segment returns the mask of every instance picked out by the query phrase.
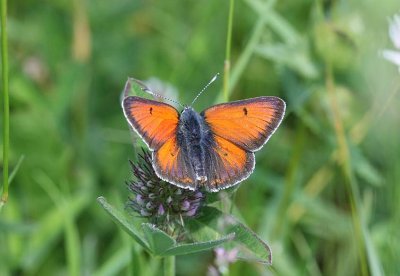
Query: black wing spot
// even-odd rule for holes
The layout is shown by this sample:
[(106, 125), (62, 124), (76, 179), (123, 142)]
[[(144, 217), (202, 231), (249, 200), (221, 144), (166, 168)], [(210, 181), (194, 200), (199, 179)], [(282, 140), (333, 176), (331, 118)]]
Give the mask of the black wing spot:
[(228, 156), (228, 152), (227, 154), (225, 151), (224, 156)]
[(174, 157), (175, 156), (173, 152), (170, 152), (171, 156)]
[(153, 108), (151, 107), (150, 106), (149, 113), (152, 115)]
[(244, 106), (243, 111), (245, 116), (247, 116), (248, 112), (247, 108), (245, 107)]

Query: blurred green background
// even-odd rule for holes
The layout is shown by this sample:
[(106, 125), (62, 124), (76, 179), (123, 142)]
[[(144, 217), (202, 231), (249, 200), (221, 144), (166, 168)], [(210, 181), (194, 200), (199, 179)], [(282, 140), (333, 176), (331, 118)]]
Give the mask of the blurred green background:
[[(132, 178), (127, 159), (134, 159), (132, 145), (134, 141), (120, 108), (120, 95), (128, 76), (143, 80), (154, 78), (172, 85), (179, 91), (177, 98), (187, 104), (216, 72), (223, 73), (229, 0), (203, 1), (136, 1), (132, 0), (106, 1), (27, 0), (9, 2), (8, 21), (10, 80), (11, 170), (21, 157), (25, 158), (11, 185), (9, 201), (0, 214), (0, 275), (128, 275), (131, 267), (137, 264), (143, 268), (143, 275), (159, 275), (160, 260), (150, 258), (120, 230), (112, 222), (95, 200), (103, 194), (116, 206), (123, 209), (127, 194), (124, 181)], [(237, 191), (235, 201), (246, 223), (272, 246), (273, 265), (270, 269), (258, 264), (238, 261), (230, 267), (229, 275), (400, 275), (400, 114), (400, 75), (396, 66), (380, 57), (379, 50), (393, 47), (388, 35), (388, 17), (400, 10), (398, 0), (378, 1), (335, 1), (287, 0), (283, 1), (235, 0), (232, 48), (231, 91), (229, 101), (264, 95), (278, 95), (287, 102), (287, 114), (279, 129), (264, 148), (256, 154), (257, 162), (255, 172)], [(177, 258), (177, 275), (205, 275), (213, 259), (212, 251)], [(195, 106), (198, 111), (222, 100), (222, 76), (199, 99)]]

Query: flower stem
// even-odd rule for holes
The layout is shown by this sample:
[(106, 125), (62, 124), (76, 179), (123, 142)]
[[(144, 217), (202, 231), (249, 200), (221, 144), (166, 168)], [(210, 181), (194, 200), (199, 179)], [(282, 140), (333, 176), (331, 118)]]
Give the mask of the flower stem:
[(334, 128), (338, 146), (339, 161), (338, 161), (342, 171), (345, 186), (348, 196), (351, 209), (351, 215), (356, 245), (358, 251), (361, 275), (369, 275), (368, 269), (368, 265), (366, 257), (366, 248), (363, 230), (364, 223), (360, 209), (360, 201), (358, 188), (355, 181), (351, 166), (350, 154), (348, 146), (345, 132), (336, 98), (334, 76), (331, 61), (326, 61), (326, 88), (329, 96), (333, 119)]
[[(242, 74), (246, 68), (253, 54), (261, 36), (263, 32), (264, 24), (265, 26), (265, 21), (264, 17), (260, 17), (252, 30), (250, 38), (244, 50), (238, 58), (232, 71), (232, 74), (229, 73), (230, 77), (226, 79), (226, 71), (224, 74), (224, 81), (227, 80), (229, 81), (229, 86), (227, 90), (222, 92), (228, 93), (227, 98), (229, 98), (230, 90), (235, 86), (239, 79)], [(219, 103), (223, 101), (228, 101), (223, 98), (223, 93), (219, 93), (215, 103)]]
[(165, 258), (164, 256), (163, 262), (164, 276), (174, 276), (175, 274), (175, 256), (166, 256)]
[(232, 34), (233, 23), (234, 7), (234, 0), (230, 0), (229, 8), (228, 23), (227, 35), (226, 46), (226, 54), (224, 64), (224, 70), (223, 89), (224, 101), (228, 101), (229, 95), (229, 89), (230, 67), (230, 62)]
[(7, 202), (8, 198), (8, 171), (9, 165), (8, 161), (9, 149), (9, 106), (8, 83), (8, 61), (7, 36), (6, 19), (7, 11), (7, 0), (1, 0), (1, 41), (2, 71), (3, 105), (4, 103), (3, 116), (3, 192), (0, 201), (0, 208)]

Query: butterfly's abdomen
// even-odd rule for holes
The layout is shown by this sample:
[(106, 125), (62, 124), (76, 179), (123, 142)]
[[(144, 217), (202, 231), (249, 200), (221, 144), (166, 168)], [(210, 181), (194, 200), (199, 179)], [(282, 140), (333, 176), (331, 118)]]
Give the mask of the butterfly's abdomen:
[(179, 124), (178, 133), (178, 142), (189, 158), (190, 162), (196, 177), (196, 182), (203, 183), (207, 181), (207, 175), (205, 170), (205, 166), (206, 152), (204, 148), (205, 142), (209, 140), (208, 134), (209, 130), (202, 117), (196, 112), (192, 108), (187, 108), (182, 112)]

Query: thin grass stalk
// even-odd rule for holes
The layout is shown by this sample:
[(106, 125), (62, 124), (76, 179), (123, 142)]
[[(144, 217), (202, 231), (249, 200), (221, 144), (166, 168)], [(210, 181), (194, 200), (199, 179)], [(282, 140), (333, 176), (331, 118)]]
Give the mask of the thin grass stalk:
[(345, 186), (348, 196), (351, 208), (351, 214), (353, 227), (359, 259), (361, 272), (361, 275), (368, 275), (368, 266), (366, 256), (366, 247), (364, 239), (364, 235), (362, 229), (362, 220), (360, 210), (360, 202), (358, 189), (355, 182), (351, 167), (350, 156), (345, 133), (340, 114), (339, 108), (336, 99), (334, 78), (332, 68), (330, 61), (327, 61), (326, 66), (326, 88), (330, 98), (330, 103), (333, 116), (335, 133), (338, 145), (339, 163), (343, 174)]
[[(245, 48), (235, 63), (234, 67), (230, 70), (228, 79), (229, 85), (227, 90), (228, 94), (228, 99), (232, 90), (235, 86), (238, 81), (246, 68), (257, 47), (261, 37), (263, 33), (264, 27), (268, 18), (273, 10), (271, 9), (276, 0), (270, 0), (263, 5), (263, 12), (262, 16), (259, 16), (258, 19), (251, 32), (250, 38)], [(215, 101), (216, 103), (220, 103), (224, 101), (224, 93), (219, 93)]]
[(227, 33), (226, 48), (226, 55), (224, 63), (224, 69), (223, 90), (224, 100), (226, 103), (229, 99), (229, 84), (230, 74), (231, 60), (230, 62), (231, 56), (232, 32), (233, 27), (234, 5), (234, 0), (230, 0), (229, 6), (228, 25)]
[[(141, 266), (141, 265), (143, 262), (144, 261), (140, 259), (141, 255), (140, 256), (140, 251), (136, 249), (136, 244), (133, 244), (130, 248), (130, 260), (131, 260), (128, 266), (127, 274), (125, 275), (142, 275)], [(126, 235), (124, 235), (125, 239), (124, 238), (124, 242), (130, 242), (127, 238)]]
[(8, 158), (9, 154), (9, 105), (8, 74), (8, 59), (7, 36), (7, 28), (6, 24), (7, 18), (7, 0), (1, 0), (1, 47), (2, 63), (3, 103), (4, 104), (3, 111), (3, 191), (2, 196), (0, 202), (0, 208), (7, 202), (9, 190), (8, 192), (9, 183), (8, 178), (9, 162)]
[(286, 216), (285, 215), (294, 193), (296, 189), (296, 178), (300, 165), (302, 153), (304, 149), (305, 139), (305, 126), (302, 124), (300, 124), (296, 132), (296, 142), (290, 163), (287, 175), (286, 175), (284, 188), (282, 196), (278, 205), (277, 214), (275, 220), (275, 224), (273, 229), (272, 236), (275, 239), (280, 237), (285, 225), (285, 220), (281, 219)]
[(164, 276), (175, 276), (175, 256), (167, 256), (163, 258), (163, 262)]
[(80, 275), (81, 260), (80, 257), (81, 255), (79, 246), (80, 242), (78, 229), (74, 220), (74, 216), (70, 210), (66, 210), (68, 208), (65, 202), (64, 212), (65, 211), (65, 226), (64, 238), (66, 242), (66, 247), (65, 251), (67, 258), (68, 273), (72, 276), (76, 276)]
[[(235, 63), (235, 65), (232, 70), (232, 74), (230, 74), (228, 96), (229, 99), (230, 92), (237, 82), (247, 66), (250, 59), (253, 54), (262, 34), (262, 32), (264, 25), (264, 19), (259, 18), (258, 21), (253, 29), (250, 39), (244, 50)], [(219, 94), (215, 102), (219, 103), (223, 102), (223, 94), (219, 93)]]

